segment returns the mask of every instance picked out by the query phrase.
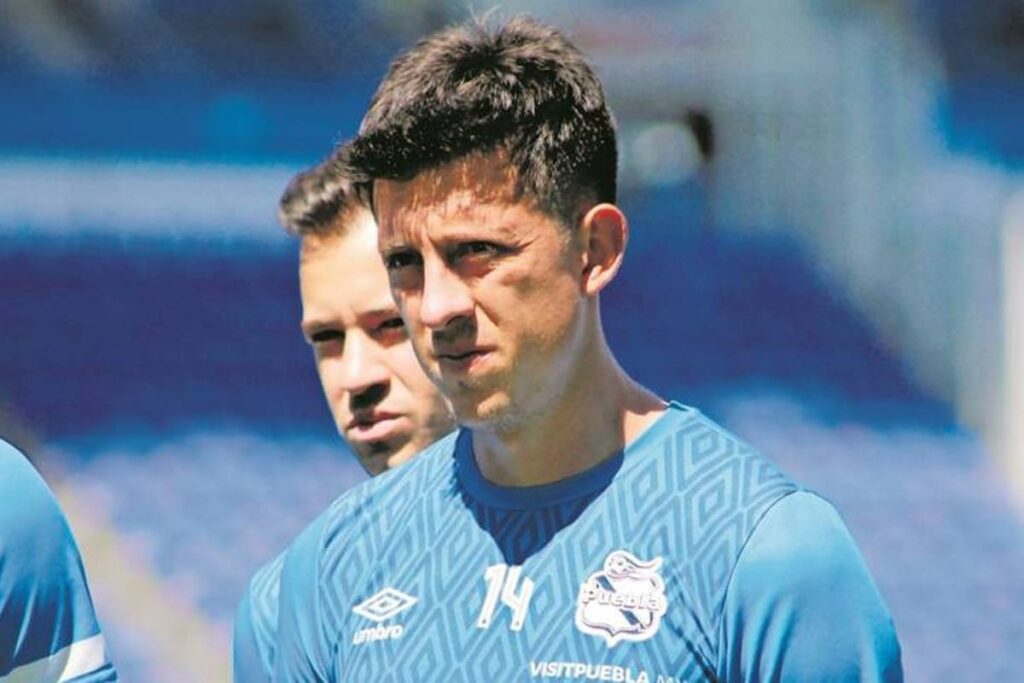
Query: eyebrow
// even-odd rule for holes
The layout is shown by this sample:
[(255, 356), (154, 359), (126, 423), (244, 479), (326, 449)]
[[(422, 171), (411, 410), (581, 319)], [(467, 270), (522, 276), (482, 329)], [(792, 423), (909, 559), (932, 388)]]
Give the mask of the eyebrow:
[[(329, 329), (335, 326), (333, 319), (326, 317), (313, 317), (308, 319), (302, 319), (300, 322), (300, 327), (304, 335), (306, 336), (319, 330)], [(369, 310), (360, 312), (358, 316), (360, 320), (366, 319), (392, 317), (398, 317), (399, 313), (397, 307), (392, 301)]]
[[(468, 222), (464, 225), (441, 230), (439, 236), (443, 241), (459, 241), (496, 239), (506, 241), (520, 241), (522, 236), (516, 234), (516, 222), (509, 220), (503, 220), (483, 227), (479, 224)], [(381, 246), (380, 253), (385, 260), (390, 256), (407, 251), (417, 251), (416, 247), (404, 240), (396, 239)]]
[(393, 243), (385, 245), (381, 248), (380, 252), (382, 260), (386, 261), (392, 255), (412, 250), (416, 250), (412, 246), (405, 242), (399, 242), (397, 241)]
[(393, 317), (398, 315), (398, 308), (393, 302), (390, 302), (386, 305), (380, 306), (360, 313), (358, 317), (361, 319), (387, 317)]
[(484, 227), (485, 226), (476, 225), (468, 227), (454, 228), (445, 235), (446, 239), (457, 240), (475, 240), (498, 239), (507, 241), (516, 239), (514, 225), (502, 222)]

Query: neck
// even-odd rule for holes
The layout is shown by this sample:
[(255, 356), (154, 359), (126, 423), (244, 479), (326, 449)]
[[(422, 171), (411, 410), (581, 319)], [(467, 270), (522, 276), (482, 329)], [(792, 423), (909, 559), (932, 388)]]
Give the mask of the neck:
[(636, 438), (664, 412), (665, 403), (633, 380), (620, 368), (605, 343), (603, 334), (598, 334), (590, 352), (585, 353), (554, 403), (513, 428), (473, 427), (473, 448), (478, 465), (485, 478), (498, 485), (519, 487), (545, 484), (560, 480), (586, 470), (619, 452)]

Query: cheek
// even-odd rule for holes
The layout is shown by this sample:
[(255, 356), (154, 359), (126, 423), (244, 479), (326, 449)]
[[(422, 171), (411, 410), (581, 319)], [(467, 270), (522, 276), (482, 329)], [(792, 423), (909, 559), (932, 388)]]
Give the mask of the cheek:
[(338, 369), (337, 364), (327, 360), (317, 362), (317, 369), (322, 389), (330, 411), (335, 421), (339, 425), (346, 423), (351, 416), (349, 409), (349, 401), (345, 398), (345, 393), (338, 378)]
[(577, 284), (565, 267), (553, 262), (542, 272), (526, 272), (509, 274), (501, 286), (505, 291), (510, 292), (509, 300), (496, 307), (497, 318), (506, 320), (517, 319), (516, 326), (524, 337), (534, 340), (536, 344), (544, 346), (563, 343), (567, 337), (573, 334), (580, 303)]
[(412, 329), (417, 325), (420, 302), (420, 297), (418, 291), (398, 288), (392, 285), (391, 289), (391, 293), (400, 315), (406, 322), (407, 328)]
[(420, 398), (428, 395), (432, 396), (434, 391), (433, 385), (426, 376), (415, 355), (411, 343), (406, 342), (391, 349), (390, 365), (397, 383), (401, 385), (402, 389), (416, 398)]
[(429, 331), (420, 322), (419, 313), (420, 297), (408, 294), (401, 294), (397, 300), (399, 313), (404, 321), (408, 336), (411, 342), (415, 344), (417, 340), (429, 338)]
[(338, 374), (337, 369), (337, 365), (331, 358), (318, 358), (316, 362), (316, 369), (324, 392), (329, 400), (334, 400), (340, 397), (339, 395), (340, 391), (337, 379)]

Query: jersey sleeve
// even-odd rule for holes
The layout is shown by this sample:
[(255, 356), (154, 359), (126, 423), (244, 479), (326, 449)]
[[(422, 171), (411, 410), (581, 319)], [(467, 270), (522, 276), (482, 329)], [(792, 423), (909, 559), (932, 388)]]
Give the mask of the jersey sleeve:
[(330, 656), (333, 647), (326, 636), (321, 613), (321, 601), (320, 561), (324, 531), (327, 521), (326, 512), (306, 528), (287, 550), (281, 571), (278, 605), (278, 629), (273, 680), (307, 683), (332, 681)]
[(252, 578), (238, 608), (233, 633), (233, 680), (237, 683), (271, 682), (274, 669), (275, 645), (278, 617), (278, 602), (281, 572), (284, 561), (283, 553), (261, 568)]
[(782, 498), (766, 514), (749, 539), (738, 560), (726, 591), (719, 633), (718, 680), (738, 683), (755, 681), (860, 683), (898, 683), (903, 680), (900, 649), (891, 617), (852, 538), (833, 506), (813, 493), (799, 491)]
[(80, 555), (66, 520), (49, 489), (24, 457), (12, 447), (0, 440), (0, 683), (42, 682), (107, 683), (117, 680), (117, 674), (107, 655), (105, 643), (95, 615)]

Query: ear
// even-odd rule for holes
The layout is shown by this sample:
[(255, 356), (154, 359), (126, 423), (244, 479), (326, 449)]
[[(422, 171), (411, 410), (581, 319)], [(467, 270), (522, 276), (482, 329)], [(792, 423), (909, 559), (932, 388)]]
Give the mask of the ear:
[(601, 203), (590, 208), (580, 223), (580, 237), (583, 250), (583, 267), (581, 283), (584, 295), (595, 296), (609, 283), (613, 280), (622, 263), (628, 238), (628, 225), (625, 215), (617, 206), (609, 203)]

